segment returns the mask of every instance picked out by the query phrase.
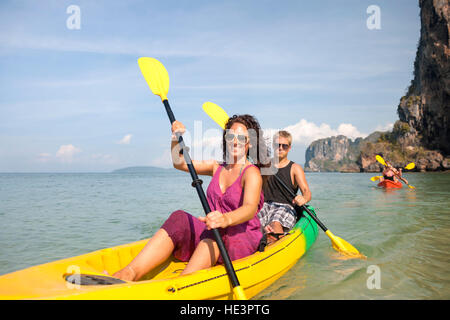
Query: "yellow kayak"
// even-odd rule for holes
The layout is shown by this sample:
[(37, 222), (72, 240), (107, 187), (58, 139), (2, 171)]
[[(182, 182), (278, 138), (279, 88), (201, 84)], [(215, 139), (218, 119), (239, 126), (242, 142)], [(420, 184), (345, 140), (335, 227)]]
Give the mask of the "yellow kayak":
[[(139, 241), (93, 252), (28, 268), (0, 276), (0, 299), (140, 299), (167, 300), (233, 299), (232, 287), (223, 264), (182, 276), (179, 275), (184, 268), (186, 263), (170, 258), (157, 268), (150, 272), (140, 280), (135, 282), (127, 282), (105, 275), (104, 270), (112, 274), (127, 265), (141, 250), (149, 239)], [(316, 239), (318, 231), (317, 225), (304, 210), (303, 214), (289, 234), (265, 248), (263, 252), (257, 252), (247, 257), (232, 262), (241, 285), (248, 299), (253, 297), (274, 282), (290, 269), (306, 252)], [(309, 210), (315, 210), (310, 205)]]

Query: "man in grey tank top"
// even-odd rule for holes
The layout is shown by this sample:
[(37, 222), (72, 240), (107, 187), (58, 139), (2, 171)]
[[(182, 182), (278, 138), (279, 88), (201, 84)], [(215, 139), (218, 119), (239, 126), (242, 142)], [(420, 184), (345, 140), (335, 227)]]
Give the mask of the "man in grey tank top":
[(276, 133), (273, 138), (274, 157), (278, 158), (278, 163), (272, 164), (277, 168), (276, 175), (296, 194), (299, 188), (302, 194), (297, 196), (293, 199), (274, 176), (269, 177), (263, 187), (264, 195), (264, 207), (258, 212), (258, 217), (264, 230), (267, 234), (267, 239), (269, 244), (281, 237), (295, 225), (296, 221), (296, 213), (294, 208), (294, 204), (301, 206), (305, 204), (311, 200), (311, 193), (303, 170), (301, 166), (288, 159), (288, 154), (291, 149), (292, 137), (289, 132), (283, 130)]

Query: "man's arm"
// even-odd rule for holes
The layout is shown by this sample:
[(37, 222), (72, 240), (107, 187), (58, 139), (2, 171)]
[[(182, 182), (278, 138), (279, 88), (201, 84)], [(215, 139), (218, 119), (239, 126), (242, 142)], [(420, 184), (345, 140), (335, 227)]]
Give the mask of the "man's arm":
[(305, 174), (301, 166), (295, 163), (294, 163), (291, 168), (291, 177), (293, 178), (293, 182), (294, 186), (298, 186), (302, 194), (303, 195), (297, 195), (293, 201), (293, 203), (298, 204), (296, 205), (301, 206), (305, 204), (311, 200), (311, 192), (309, 188), (308, 184), (306, 180)]

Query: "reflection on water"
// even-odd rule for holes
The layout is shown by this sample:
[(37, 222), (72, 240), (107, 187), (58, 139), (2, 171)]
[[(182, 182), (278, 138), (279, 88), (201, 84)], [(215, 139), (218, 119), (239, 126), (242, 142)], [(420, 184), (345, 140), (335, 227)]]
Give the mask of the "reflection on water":
[[(376, 183), (370, 181), (371, 174), (310, 173), (307, 177), (313, 196), (312, 202), (322, 222), (336, 235), (346, 240), (367, 256), (367, 260), (345, 259), (332, 248), (329, 238), (321, 230), (316, 242), (307, 253), (289, 272), (260, 294), (256, 299), (450, 299), (450, 174), (406, 173), (406, 178), (416, 189), (404, 188), (390, 191), (376, 187)], [(171, 212), (181, 208), (195, 215), (202, 215), (202, 209), (188, 175), (166, 171), (150, 174), (0, 174), (0, 274), (42, 263), (146, 238), (155, 232)], [(372, 265), (380, 269), (380, 289), (369, 289), (367, 283)], [(204, 178), (206, 188), (210, 178)]]
[[(306, 256), (283, 277), (281, 281), (260, 294), (258, 298), (270, 297), (274, 300), (282, 286), (297, 281), (299, 273), (307, 278), (304, 288), (292, 292), (288, 299), (450, 299), (450, 174), (441, 173), (407, 174), (407, 179), (416, 189), (405, 188), (388, 190), (376, 187), (369, 180), (371, 175), (361, 174), (308, 174), (307, 179), (313, 190), (313, 204), (317, 209), (319, 216), (327, 227), (336, 235), (340, 236), (349, 242), (368, 257), (367, 261), (341, 259), (338, 253), (332, 249), (329, 239), (323, 232)], [(366, 282), (371, 275), (368, 271), (371, 265), (379, 266), (381, 289), (369, 289)]]

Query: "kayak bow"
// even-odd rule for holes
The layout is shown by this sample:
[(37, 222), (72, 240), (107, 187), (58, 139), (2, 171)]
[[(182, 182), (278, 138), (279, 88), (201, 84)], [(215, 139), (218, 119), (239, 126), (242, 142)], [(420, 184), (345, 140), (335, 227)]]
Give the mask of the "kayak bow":
[(383, 180), (382, 182), (378, 183), (377, 187), (390, 188), (402, 188), (402, 183), (398, 181), (397, 182), (390, 180)]

